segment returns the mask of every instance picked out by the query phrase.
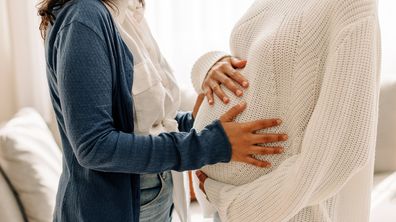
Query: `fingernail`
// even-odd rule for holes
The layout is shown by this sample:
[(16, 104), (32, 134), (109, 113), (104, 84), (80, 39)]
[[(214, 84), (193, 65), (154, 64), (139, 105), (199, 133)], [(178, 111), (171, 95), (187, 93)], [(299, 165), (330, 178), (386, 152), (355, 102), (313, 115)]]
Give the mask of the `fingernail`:
[(248, 85), (249, 85), (247, 81), (243, 81), (245, 82), (242, 82), (242, 86), (244, 87), (248, 87)]
[(242, 101), (238, 104), (241, 106), (246, 106), (248, 104), (244, 101)]
[(268, 168), (272, 166), (272, 164), (270, 163), (269, 163), (264, 166)]
[(278, 119), (276, 120), (277, 124), (281, 124), (282, 122), (282, 120), (280, 119)]
[(225, 97), (224, 96), (223, 101), (224, 103), (228, 103), (229, 102), (229, 98)]
[(244, 93), (240, 90), (237, 90), (236, 93), (237, 96), (242, 96), (243, 94)]
[(288, 135), (283, 135), (282, 138), (283, 140), (287, 140), (288, 139)]

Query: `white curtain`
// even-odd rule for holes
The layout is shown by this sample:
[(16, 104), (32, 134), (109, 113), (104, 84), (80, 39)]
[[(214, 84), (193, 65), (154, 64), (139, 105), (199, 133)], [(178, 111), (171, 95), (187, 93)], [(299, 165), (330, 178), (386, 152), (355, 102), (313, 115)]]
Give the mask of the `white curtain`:
[(180, 85), (187, 88), (191, 88), (190, 73), (192, 66), (197, 59), (206, 52), (213, 50), (218, 50), (229, 51), (229, 37), (234, 25), (247, 9), (252, 4), (253, 0), (146, 0), (146, 17), (155, 37), (158, 42), (163, 53), (173, 68)]
[(30, 106), (37, 110), (49, 121), (51, 112), (48, 89), (46, 81), (45, 66), (43, 43), (38, 29), (39, 19), (36, 8), (37, 1), (15, 0), (0, 0), (0, 76), (0, 121), (4, 121), (22, 107)]
[(379, 16), (381, 29), (382, 41), (382, 71), (383, 75), (396, 75), (396, 28), (395, 30), (396, 22), (396, 0), (379, 0)]

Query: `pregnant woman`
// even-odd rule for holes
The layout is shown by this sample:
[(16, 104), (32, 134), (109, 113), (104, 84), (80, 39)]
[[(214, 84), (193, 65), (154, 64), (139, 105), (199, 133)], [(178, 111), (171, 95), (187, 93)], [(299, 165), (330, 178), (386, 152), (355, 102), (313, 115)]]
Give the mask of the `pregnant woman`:
[[(370, 190), (372, 182), (374, 154), (376, 135), (380, 64), (380, 42), (376, 0), (257, 0), (236, 25), (231, 35), (231, 54), (248, 61), (247, 66), (241, 71), (251, 83), (243, 98), (251, 106), (235, 121), (248, 121), (271, 117), (278, 117), (284, 120), (281, 126), (261, 131), (267, 133), (286, 133), (290, 136), (288, 142), (272, 144), (285, 146), (285, 153), (276, 156), (256, 155), (257, 159), (271, 162), (274, 165), (270, 168), (259, 168), (239, 162), (223, 163), (205, 167), (197, 174), (208, 201), (202, 192), (198, 198), (208, 214), (213, 207), (220, 216), (221, 221), (278, 222), (284, 221), (313, 222), (337, 221), (348, 222), (363, 222), (369, 220), (370, 204)], [(212, 52), (203, 56), (195, 65), (192, 76), (194, 85), (197, 91), (202, 91), (203, 86), (208, 86), (211, 81), (203, 79), (214, 74), (218, 66), (213, 64), (228, 53)], [(202, 105), (195, 122), (195, 128), (199, 131), (207, 124), (217, 118), (231, 106), (241, 101), (227, 90), (223, 89), (232, 102), (227, 105), (221, 104), (216, 97), (214, 106), (209, 106), (206, 102)]]
[[(48, 78), (53, 106), (55, 111), (61, 136), (64, 155), (63, 170), (60, 180), (54, 217), (54, 221), (76, 222), (81, 221), (103, 221), (136, 222), (140, 221), (161, 222), (170, 221), (173, 207), (172, 198), (172, 179), (169, 170), (183, 171), (200, 168), (205, 165), (234, 160), (265, 167), (268, 163), (251, 158), (251, 154), (279, 153), (279, 149), (260, 147), (255, 144), (285, 140), (282, 135), (256, 134), (257, 130), (279, 125), (279, 120), (275, 119), (257, 121), (246, 123), (233, 123), (233, 119), (246, 108), (246, 103), (242, 102), (208, 125), (199, 133), (191, 129), (196, 113), (178, 113), (180, 93), (174, 78), (150, 34), (148, 29), (139, 12), (143, 5), (143, 1), (75, 0), (45, 0), (40, 4), (39, 13), (42, 18), (41, 29), (45, 37), (45, 46)], [(235, 79), (241, 80), (241, 75), (234, 75)], [(201, 103), (198, 99), (195, 111)], [(133, 10), (127, 10), (129, 5)]]

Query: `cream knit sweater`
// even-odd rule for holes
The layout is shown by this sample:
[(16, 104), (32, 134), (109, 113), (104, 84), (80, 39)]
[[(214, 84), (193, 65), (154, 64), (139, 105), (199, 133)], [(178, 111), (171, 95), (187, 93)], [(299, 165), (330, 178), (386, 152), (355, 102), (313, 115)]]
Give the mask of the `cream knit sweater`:
[[(257, 156), (257, 158), (271, 162), (274, 166), (268, 170), (241, 163), (219, 164), (202, 168), (209, 177), (205, 185), (208, 197), (212, 206), (198, 193), (200, 201), (206, 209), (213, 207), (218, 211), (223, 221), (249, 222), (260, 221), (267, 222), (290, 221), (326, 221), (363, 222), (369, 220), (370, 200), (376, 133), (380, 62), (380, 43), (376, 0), (257, 0), (236, 25), (231, 36), (231, 55), (245, 59), (249, 62), (242, 72), (250, 81), (250, 86), (243, 98), (248, 104), (248, 109), (235, 120), (241, 122), (267, 118), (279, 117), (285, 122), (279, 127), (265, 131), (289, 134), (289, 141), (282, 144), (286, 149), (284, 154), (273, 156)], [(241, 100), (225, 89), (232, 102), (227, 106), (217, 99), (213, 108), (204, 102), (196, 119), (195, 128), (200, 130)], [(192, 79), (195, 89), (200, 92), (202, 82), (210, 67), (228, 53), (212, 52), (200, 58), (193, 69)]]

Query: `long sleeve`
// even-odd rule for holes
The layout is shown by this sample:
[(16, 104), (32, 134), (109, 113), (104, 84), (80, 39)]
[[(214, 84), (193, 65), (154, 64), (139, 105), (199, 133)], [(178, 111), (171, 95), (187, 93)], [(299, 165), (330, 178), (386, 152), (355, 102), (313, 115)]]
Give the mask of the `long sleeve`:
[(113, 88), (112, 65), (108, 45), (101, 34), (83, 23), (73, 22), (62, 29), (58, 34), (58, 40), (55, 46), (57, 51), (55, 71), (57, 80), (56, 88), (58, 92), (65, 132), (78, 162), (82, 166), (89, 169), (106, 172), (127, 173), (155, 173), (170, 170), (184, 171), (198, 168), (204, 165), (219, 162), (226, 162), (230, 160), (231, 154), (230, 144), (220, 123), (216, 120), (202, 132), (198, 133), (193, 129), (188, 133), (164, 133), (157, 136), (139, 136), (132, 133), (121, 132), (115, 128), (112, 112), (112, 98)]
[(341, 30), (330, 46), (326, 68), (322, 81), (321, 91), (316, 105), (305, 132), (301, 147), (301, 152), (284, 161), (279, 167), (270, 173), (250, 183), (240, 186), (232, 186), (208, 179), (205, 185), (207, 195), (212, 204), (217, 208), (223, 221), (267, 221), (276, 222), (289, 220), (305, 207), (317, 204), (335, 195), (352, 176), (369, 163), (374, 153), (376, 137), (377, 113), (379, 85), (379, 54), (380, 48), (379, 44), (377, 20), (373, 17), (367, 17), (351, 24)]
[(209, 52), (200, 57), (194, 65), (192, 71), (191, 77), (193, 86), (197, 93), (201, 93), (202, 91), (202, 85), (205, 78), (207, 74), (212, 67), (216, 62), (229, 55), (228, 53), (219, 51), (212, 51), (214, 52)]

